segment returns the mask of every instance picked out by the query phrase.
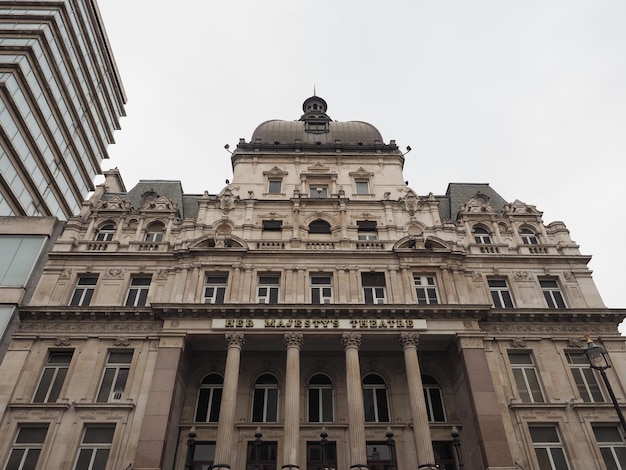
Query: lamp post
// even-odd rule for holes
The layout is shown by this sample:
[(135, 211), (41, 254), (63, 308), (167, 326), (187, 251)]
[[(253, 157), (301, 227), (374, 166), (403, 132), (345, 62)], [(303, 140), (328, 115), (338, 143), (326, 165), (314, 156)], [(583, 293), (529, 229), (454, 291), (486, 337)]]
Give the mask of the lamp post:
[(327, 457), (326, 448), (328, 443), (327, 439), (328, 435), (327, 431), (324, 425), (321, 430), (320, 437), (320, 444), (322, 464), (322, 468), (323, 470), (327, 470), (328, 469), (327, 462)]
[(464, 468), (464, 464), (462, 460), (461, 449), (461, 443), (459, 438), (460, 434), (458, 429), (453, 425), (451, 432), (451, 436), (453, 440), (453, 446), (454, 446), (458, 462), (458, 466), (460, 470)]
[(187, 447), (188, 448), (185, 466), (185, 470), (193, 470), (194, 466), (192, 462), (194, 456), (196, 443), (195, 438), (197, 435), (197, 431), (195, 427), (196, 426), (192, 426), (188, 434)]
[(261, 441), (262, 435), (261, 428), (257, 426), (255, 433), (255, 440), (253, 444), (254, 446), (255, 452), (256, 470), (260, 470), (260, 454), (262, 443), (262, 439)]
[(605, 371), (607, 369), (612, 367), (608, 362), (606, 355), (606, 350), (604, 347), (594, 344), (589, 335), (586, 335), (586, 339), (588, 344), (587, 348), (585, 352), (591, 368), (599, 371), (609, 394), (621, 424), (623, 432), (626, 433), (626, 422), (624, 416), (618, 403), (612, 388)]
[(395, 441), (393, 438), (394, 434), (392, 431), (390, 426), (388, 426), (386, 432), (386, 439), (387, 437), (386, 443), (389, 450), (391, 463), (391, 470), (395, 470), (395, 454), (394, 450), (395, 446)]

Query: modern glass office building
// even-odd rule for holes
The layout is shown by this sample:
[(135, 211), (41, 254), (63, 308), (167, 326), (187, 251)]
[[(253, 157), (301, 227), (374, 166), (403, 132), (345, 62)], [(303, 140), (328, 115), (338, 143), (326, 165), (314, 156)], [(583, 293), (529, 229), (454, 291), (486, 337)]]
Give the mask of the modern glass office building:
[(0, 0), (0, 216), (54, 216), (64, 220), (77, 213), (81, 203), (93, 187), (94, 176), (101, 173), (101, 162), (107, 155), (106, 145), (113, 143), (113, 131), (119, 128), (119, 118), (124, 115), (125, 95), (95, 0), (40, 1), (18, 0)]

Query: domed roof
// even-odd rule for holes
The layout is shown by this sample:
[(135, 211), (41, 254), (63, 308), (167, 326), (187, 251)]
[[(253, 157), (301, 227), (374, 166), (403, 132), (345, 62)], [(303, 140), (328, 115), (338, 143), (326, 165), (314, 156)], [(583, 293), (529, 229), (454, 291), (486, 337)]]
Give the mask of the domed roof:
[(263, 123), (256, 128), (251, 139), (251, 143), (294, 143), (297, 139), (304, 143), (334, 143), (338, 141), (344, 144), (351, 144), (366, 143), (370, 144), (383, 142), (380, 132), (371, 124), (359, 121), (337, 122), (328, 122), (325, 131), (316, 130), (312, 131), (307, 129), (306, 121), (293, 121), (271, 120)]
[(326, 114), (327, 106), (326, 101), (316, 95), (304, 100), (303, 107), (304, 113), (298, 121), (269, 120), (259, 125), (255, 130), (250, 143), (255, 144), (272, 143), (289, 144), (298, 141), (303, 144), (309, 143), (314, 144), (334, 144), (338, 141), (342, 144), (382, 144), (383, 140), (379, 131), (371, 124), (359, 121), (335, 122)]

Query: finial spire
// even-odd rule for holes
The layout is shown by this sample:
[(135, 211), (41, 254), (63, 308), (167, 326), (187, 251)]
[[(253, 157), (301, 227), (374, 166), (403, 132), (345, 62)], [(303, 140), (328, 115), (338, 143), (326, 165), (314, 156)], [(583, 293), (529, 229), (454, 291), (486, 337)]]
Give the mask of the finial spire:
[(316, 96), (316, 87), (314, 83), (314, 91), (313, 96)]

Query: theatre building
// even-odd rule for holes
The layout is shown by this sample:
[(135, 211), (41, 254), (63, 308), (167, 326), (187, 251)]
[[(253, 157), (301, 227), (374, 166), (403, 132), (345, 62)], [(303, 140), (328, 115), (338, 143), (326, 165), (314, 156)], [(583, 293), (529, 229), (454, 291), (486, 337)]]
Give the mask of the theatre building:
[[(219, 193), (185, 194), (179, 181), (144, 180), (128, 191), (117, 170), (106, 172), (106, 180), (67, 224), (53, 247), (30, 302), (19, 309), (20, 323), (0, 368), (0, 465), (7, 469), (102, 469), (361, 470), (422, 469), (561, 470), (626, 468), (624, 433), (609, 393), (612, 388), (618, 403), (625, 403), (626, 360), (624, 342), (617, 329), (626, 311), (605, 308), (587, 265), (591, 257), (581, 253), (563, 222), (544, 222), (540, 210), (519, 200), (506, 201), (487, 184), (450, 183), (444, 195), (430, 193), (434, 188), (411, 188), (405, 183), (403, 151), (369, 123), (331, 121), (324, 99), (314, 96), (305, 100), (300, 120), (263, 122), (232, 151), (233, 177)], [(589, 367), (586, 334), (606, 350), (608, 389), (600, 373)]]

